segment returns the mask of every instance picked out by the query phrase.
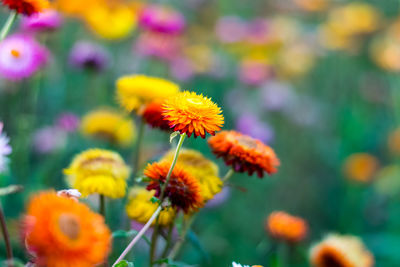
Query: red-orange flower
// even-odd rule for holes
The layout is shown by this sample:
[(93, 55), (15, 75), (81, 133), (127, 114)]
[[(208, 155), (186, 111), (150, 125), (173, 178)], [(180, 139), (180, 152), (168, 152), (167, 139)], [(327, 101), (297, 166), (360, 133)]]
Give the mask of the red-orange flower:
[(46, 0), (1, 0), (3, 4), (4, 5), (8, 7), (9, 9), (14, 10), (18, 13), (26, 15), (31, 15), (35, 13), (41, 12), (49, 6), (49, 2)]
[(209, 98), (205, 97), (202, 95), (198, 95), (194, 92), (185, 91), (178, 94), (167, 99), (166, 100), (163, 106), (163, 113), (164, 117), (168, 122), (170, 127), (175, 131), (179, 131), (181, 134), (185, 133), (190, 137), (193, 133), (195, 137), (200, 136), (205, 139), (206, 132), (213, 135), (220, 130), (224, 123), (224, 118), (219, 107)]
[(57, 193), (52, 191), (41, 193), (32, 198), (28, 206), (27, 213), (23, 220), (25, 243), (28, 250), (35, 258), (36, 266), (67, 267), (71, 266), (90, 267), (103, 263), (109, 254), (111, 246), (111, 235), (110, 231), (105, 224), (102, 216), (93, 212), (85, 205), (73, 199), (57, 195)]
[(161, 100), (155, 100), (145, 106), (142, 112), (142, 116), (146, 123), (152, 127), (154, 128), (158, 128), (165, 131), (171, 131), (171, 127), (169, 126), (168, 121), (164, 119), (163, 110), (163, 101)]
[(280, 212), (275, 212), (271, 213), (266, 222), (266, 230), (269, 232), (271, 236), (277, 239), (287, 241), (292, 243), (301, 241), (305, 238), (307, 234), (308, 228), (306, 221), (299, 217), (293, 216), (284, 212), (278, 211)]
[[(182, 210), (186, 213), (200, 208), (204, 205), (204, 201), (200, 191), (201, 189), (199, 182), (196, 178), (179, 166), (175, 166), (173, 170), (168, 184), (166, 188), (165, 195), (170, 201), (172, 206)], [(149, 164), (143, 174), (152, 180), (147, 187), (148, 190), (156, 190), (155, 196), (160, 197), (161, 189), (166, 180), (166, 177), (170, 168), (171, 164), (170, 162), (157, 163)]]
[(213, 137), (209, 138), (208, 143), (215, 155), (223, 158), (226, 164), (232, 166), (236, 172), (248, 172), (251, 176), (255, 171), (261, 179), (264, 175), (264, 171), (271, 175), (277, 172), (277, 167), (280, 163), (273, 149), (260, 141), (251, 137), (235, 131), (222, 131)]

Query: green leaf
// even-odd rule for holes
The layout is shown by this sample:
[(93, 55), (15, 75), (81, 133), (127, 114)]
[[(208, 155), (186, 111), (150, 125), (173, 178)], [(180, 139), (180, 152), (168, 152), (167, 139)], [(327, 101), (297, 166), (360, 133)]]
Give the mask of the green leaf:
[[(126, 238), (131, 237), (138, 234), (138, 231), (134, 230), (126, 231), (122, 230), (118, 230), (114, 232), (113, 231), (112, 237), (115, 238)], [(151, 245), (151, 243), (149, 239), (144, 235), (141, 238), (149, 245)]]
[(172, 143), (173, 139), (179, 135), (179, 132), (177, 131), (175, 132), (173, 132), (170, 136), (170, 143)]
[(117, 267), (134, 267), (134, 264), (132, 262), (128, 262), (128, 261), (123, 260), (119, 262), (114, 266)]
[(190, 265), (186, 263), (182, 262), (173, 261), (167, 258), (162, 258), (164, 259), (160, 259), (154, 262), (154, 264), (166, 264), (170, 267), (189, 267)]
[(8, 194), (13, 194), (19, 192), (23, 190), (23, 186), (17, 185), (11, 185), (6, 187), (0, 188), (0, 197), (3, 196), (10, 195)]
[(137, 183), (144, 182), (149, 182), (151, 179), (145, 176), (142, 176), (135, 178), (135, 180)]
[(160, 200), (156, 197), (153, 196), (150, 200), (152, 203), (160, 203)]

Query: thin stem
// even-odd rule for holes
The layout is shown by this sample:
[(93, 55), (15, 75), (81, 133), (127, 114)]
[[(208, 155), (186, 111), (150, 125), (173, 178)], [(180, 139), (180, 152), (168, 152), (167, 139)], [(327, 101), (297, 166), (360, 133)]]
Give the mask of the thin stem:
[(223, 182), (224, 183), (225, 183), (233, 176), (234, 172), (235, 171), (231, 168), (225, 175), (222, 180)]
[(141, 145), (142, 145), (145, 127), (145, 123), (143, 119), (140, 116), (139, 121), (140, 119), (139, 126), (137, 140), (134, 154), (133, 165), (134, 174), (133, 177), (134, 178), (137, 176), (139, 168), (139, 162), (141, 150)]
[(149, 220), (134, 238), (125, 249), (119, 257), (112, 266), (114, 267), (117, 263), (123, 260), (124, 258), (134, 246), (141, 238), (149, 228), (153, 222), (158, 216), (160, 213), (162, 209), (162, 206), (160, 205), (153, 214)]
[(7, 265), (8, 267), (12, 267), (13, 265), (13, 258), (12, 247), (10, 241), (9, 234), (7, 229), (6, 222), (2, 206), (0, 201), (0, 223), (2, 234), (4, 238), (7, 256), (7, 260), (8, 264)]
[(4, 40), (5, 38), (8, 34), (11, 28), (11, 27), (16, 20), (18, 13), (14, 11), (12, 11), (9, 16), (0, 33), (0, 41)]
[(166, 244), (164, 250), (162, 254), (162, 258), (165, 258), (167, 255), (169, 248), (170, 248), (172, 239), (173, 231), (175, 224), (176, 214), (175, 214), (172, 220), (170, 226), (169, 224), (168, 232), (166, 240)]
[[(171, 177), (172, 173), (173, 170), (175, 166), (181, 149), (186, 136), (186, 134), (184, 133), (180, 135), (180, 138), (176, 148), (175, 154), (169, 170), (167, 174), (166, 180), (161, 189), (160, 198), (160, 206), (162, 202), (163, 203), (165, 197), (165, 193), (166, 189)], [(155, 256), (155, 252), (157, 245), (158, 236), (159, 230), (159, 217), (157, 217), (155, 225), (153, 230), (153, 234), (151, 239), (150, 258), (150, 267), (151, 265), (152, 267)]]
[(168, 257), (170, 260), (174, 260), (181, 248), (186, 239), (187, 234), (191, 227), (194, 221), (195, 217), (195, 215), (192, 215), (188, 220), (182, 232), (182, 234), (177, 242), (172, 249)]
[(287, 243), (283, 242), (282, 241), (279, 245), (279, 263), (280, 261), (279, 267), (288, 267), (289, 265), (289, 248)]
[(99, 194), (99, 212), (104, 218), (105, 220), (106, 216), (106, 203), (105, 196), (101, 194)]

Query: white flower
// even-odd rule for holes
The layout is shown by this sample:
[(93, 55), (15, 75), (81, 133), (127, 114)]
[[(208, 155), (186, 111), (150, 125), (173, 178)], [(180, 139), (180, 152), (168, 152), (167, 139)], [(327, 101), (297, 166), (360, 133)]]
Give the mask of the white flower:
[(232, 262), (232, 267), (251, 267), (248, 265), (242, 265), (238, 263), (234, 262)]
[(11, 154), (12, 150), (12, 149), (9, 144), (9, 138), (2, 132), (3, 128), (3, 124), (4, 123), (0, 122), (0, 173), (5, 171), (6, 169), (7, 171), (7, 166), (8, 160), (7, 156)]

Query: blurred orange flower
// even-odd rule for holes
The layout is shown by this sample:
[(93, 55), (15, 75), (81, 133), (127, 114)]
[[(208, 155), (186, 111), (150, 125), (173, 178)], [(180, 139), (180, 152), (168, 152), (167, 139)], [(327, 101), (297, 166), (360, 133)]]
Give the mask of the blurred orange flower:
[[(197, 179), (192, 175), (179, 166), (175, 166), (172, 172), (169, 183), (166, 188), (165, 195), (171, 202), (171, 205), (176, 208), (182, 210), (187, 213), (202, 207), (205, 204), (201, 192), (201, 186)], [(155, 196), (160, 197), (162, 187), (166, 180), (167, 175), (171, 165), (171, 162), (162, 162), (160, 163), (154, 163), (147, 166), (144, 172), (145, 176), (151, 179), (147, 188), (149, 190), (155, 190), (156, 192)]]
[(264, 144), (260, 141), (251, 137), (235, 131), (222, 131), (213, 137), (209, 138), (208, 143), (216, 157), (222, 157), (227, 165), (230, 165), (237, 172), (248, 172), (251, 176), (255, 171), (261, 179), (266, 171), (269, 174), (273, 174), (277, 172), (277, 168), (280, 163), (278, 158), (272, 148)]
[(305, 238), (307, 234), (308, 228), (306, 221), (300, 217), (296, 217), (281, 211), (271, 213), (266, 222), (266, 229), (270, 234), (274, 238), (294, 243), (301, 241)]
[(33, 197), (28, 206), (27, 212), (23, 221), (25, 242), (28, 250), (35, 258), (35, 263), (39, 266), (63, 267), (70, 266), (88, 267), (103, 263), (109, 254), (111, 247), (111, 235), (110, 231), (105, 224), (102, 216), (93, 212), (85, 205), (67, 197), (58, 196), (56, 192), (48, 191), (50, 192), (43, 192)]
[(374, 266), (374, 258), (372, 254), (367, 250), (362, 242), (359, 238), (352, 236), (344, 236), (331, 234), (326, 237), (323, 241), (317, 244), (311, 249), (310, 254), (310, 260), (313, 266), (318, 267), (336, 266), (351, 267), (370, 267)]
[(2, 4), (12, 10), (20, 14), (27, 15), (32, 15), (32, 14), (40, 12), (49, 7), (49, 2), (46, 0), (1, 0)]
[(379, 162), (377, 158), (372, 155), (365, 153), (357, 153), (349, 156), (345, 161), (343, 169), (345, 176), (350, 179), (361, 182), (368, 182), (372, 180), (377, 171), (379, 167)]
[(164, 119), (163, 112), (163, 100), (161, 100), (157, 99), (145, 105), (144, 109), (141, 112), (143, 118), (147, 124), (154, 128), (157, 128), (166, 131), (171, 131), (171, 129), (169, 125), (167, 120)]
[(178, 94), (167, 99), (166, 100), (163, 106), (164, 119), (168, 121), (170, 126), (174, 131), (178, 131), (182, 134), (186, 133), (190, 137), (193, 133), (195, 137), (200, 136), (205, 139), (206, 132), (213, 135), (220, 130), (224, 123), (224, 118), (222, 114), (222, 110), (209, 98), (199, 95), (194, 92), (185, 91)]

